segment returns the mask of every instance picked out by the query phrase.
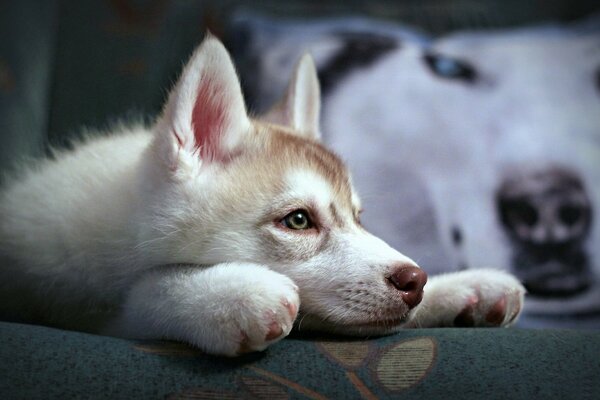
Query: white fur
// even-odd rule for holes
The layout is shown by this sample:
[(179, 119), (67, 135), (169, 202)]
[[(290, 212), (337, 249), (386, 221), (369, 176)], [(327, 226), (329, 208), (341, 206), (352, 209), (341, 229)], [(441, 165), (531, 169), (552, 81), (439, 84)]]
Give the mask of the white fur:
[(292, 171), (289, 171), (284, 180), (287, 191), (284, 192), (286, 197), (313, 200), (323, 209), (327, 208), (332, 201), (334, 201), (334, 197), (331, 192), (330, 184), (325, 181), (325, 179), (315, 172), (310, 170), (296, 170)]
[[(340, 194), (318, 169), (281, 159), (284, 172), (269, 167), (258, 147), (258, 130), (247, 116), (239, 85), (227, 53), (219, 42), (209, 37), (196, 51), (170, 95), (162, 115), (152, 128), (124, 128), (110, 136), (93, 139), (25, 171), (0, 193), (0, 313), (7, 318), (128, 337), (165, 338), (186, 341), (211, 353), (229, 355), (262, 349), (288, 335), (302, 302), (300, 329), (319, 329), (351, 334), (381, 334), (393, 332), (412, 320), (408, 305), (387, 278), (400, 266), (416, 264), (358, 225), (355, 219), (359, 204), (356, 192)], [(438, 325), (459, 313), (466, 294), (480, 288), (481, 304), (492, 304), (505, 293), (519, 310), (523, 290), (512, 277), (474, 272), (466, 279), (439, 280), (423, 309), (414, 311), (420, 326)], [(297, 118), (307, 130), (297, 134), (308, 136), (305, 146), (314, 146), (318, 110), (313, 63), (303, 60), (290, 86), (295, 88), (294, 110), (308, 115)], [(279, 222), (293, 208), (308, 208), (321, 216), (319, 229), (295, 233)], [(335, 177), (340, 187), (347, 184), (342, 175)], [(330, 210), (332, 204), (338, 208), (338, 222)], [(194, 116), (207, 126), (194, 126)], [(453, 307), (435, 307), (447, 303)]]

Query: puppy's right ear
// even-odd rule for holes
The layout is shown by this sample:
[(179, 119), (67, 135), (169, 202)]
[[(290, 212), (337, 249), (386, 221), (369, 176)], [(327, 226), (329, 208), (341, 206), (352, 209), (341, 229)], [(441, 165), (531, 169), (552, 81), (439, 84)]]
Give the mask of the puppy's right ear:
[(305, 54), (300, 60), (296, 66), (294, 73), (285, 93), (283, 98), (270, 110), (261, 118), (266, 121), (290, 127), (302, 136), (316, 140), (320, 139), (319, 121), (320, 115), (320, 88), (315, 65), (313, 59), (309, 54)]
[(194, 53), (184, 69), (180, 78), (170, 93), (162, 114), (156, 125), (159, 155), (172, 170), (184, 165), (195, 167), (207, 163), (223, 162), (230, 159), (239, 152), (245, 138), (250, 132), (251, 124), (247, 114), (238, 78), (229, 55), (223, 45), (214, 37), (208, 36)]

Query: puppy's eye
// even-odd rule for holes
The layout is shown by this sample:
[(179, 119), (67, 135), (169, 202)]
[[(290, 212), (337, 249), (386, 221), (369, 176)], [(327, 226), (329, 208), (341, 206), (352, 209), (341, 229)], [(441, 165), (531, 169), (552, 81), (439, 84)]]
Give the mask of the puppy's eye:
[(428, 53), (423, 56), (425, 63), (434, 74), (442, 78), (460, 80), (470, 83), (474, 83), (477, 78), (477, 73), (473, 67), (468, 62), (434, 53)]
[(313, 228), (314, 226), (309, 216), (307, 211), (303, 210), (295, 210), (287, 215), (281, 220), (281, 224), (290, 229), (295, 230), (303, 230)]

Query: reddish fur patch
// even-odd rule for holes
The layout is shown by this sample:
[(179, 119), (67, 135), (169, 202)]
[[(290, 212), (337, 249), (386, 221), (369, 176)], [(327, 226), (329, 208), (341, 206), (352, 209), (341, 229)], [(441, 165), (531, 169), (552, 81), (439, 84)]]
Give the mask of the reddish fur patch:
[(224, 88), (211, 76), (204, 75), (201, 79), (197, 92), (197, 96), (192, 113), (192, 123), (195, 139), (195, 148), (200, 150), (200, 156), (203, 158), (220, 158), (219, 145), (227, 110), (223, 98)]
[(344, 208), (352, 209), (351, 196), (351, 190), (348, 173), (346, 168), (342, 161), (333, 153), (321, 145), (320, 143), (291, 134), (275, 130), (271, 138), (271, 149), (277, 157), (290, 162), (298, 162), (299, 165), (305, 165), (314, 170), (331, 183), (332, 187), (338, 196), (338, 206)]

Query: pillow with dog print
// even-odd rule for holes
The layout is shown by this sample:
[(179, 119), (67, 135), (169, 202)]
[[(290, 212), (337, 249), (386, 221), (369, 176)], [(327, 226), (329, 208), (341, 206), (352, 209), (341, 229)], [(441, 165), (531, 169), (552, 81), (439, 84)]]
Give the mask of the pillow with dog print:
[(600, 207), (600, 54), (600, 15), (570, 24), (550, 24), (489, 31), (461, 31), (434, 38), (414, 28), (361, 18), (306, 20), (275, 20), (245, 13), (235, 17), (230, 34), (235, 59), (240, 70), (250, 108), (260, 114), (282, 92), (293, 65), (305, 51), (314, 57), (322, 89), (321, 129), (324, 140), (348, 163), (356, 185), (366, 202), (362, 221), (367, 228), (418, 262), (429, 274), (491, 266), (513, 272), (529, 291), (520, 326), (600, 328), (600, 259), (600, 222), (594, 215)]

